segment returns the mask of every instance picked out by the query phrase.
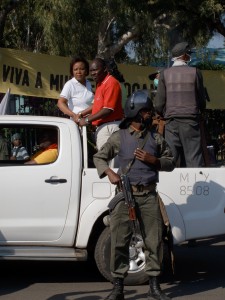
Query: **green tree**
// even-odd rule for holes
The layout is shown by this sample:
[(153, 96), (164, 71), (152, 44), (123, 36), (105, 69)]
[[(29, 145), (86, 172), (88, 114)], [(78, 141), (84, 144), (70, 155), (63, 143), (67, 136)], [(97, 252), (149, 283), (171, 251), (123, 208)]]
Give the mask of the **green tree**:
[(81, 54), (92, 60), (96, 55), (106, 58), (115, 57), (118, 62), (130, 59), (128, 54), (132, 51), (137, 62), (144, 64), (164, 59), (173, 45), (182, 40), (186, 40), (193, 46), (202, 46), (206, 44), (215, 31), (225, 36), (225, 27), (224, 16), (225, 0), (185, 0), (181, 2), (177, 0), (94, 0), (19, 0), (11, 1), (3, 0), (0, 5), (0, 46), (41, 52), (56, 55), (68, 56), (76, 54)]
[[(214, 32), (217, 32), (224, 36), (225, 36), (225, 16), (224, 12), (225, 8), (225, 1), (211, 0), (183, 0), (182, 2), (178, 1), (168, 0), (167, 3), (167, 7), (165, 15), (164, 14), (166, 21), (169, 17), (171, 26), (169, 31), (170, 35), (170, 42), (173, 43), (178, 39), (185, 39), (191, 42), (195, 45), (203, 45), (208, 42)], [(158, 0), (159, 5), (162, 5), (163, 1)]]
[[(8, 35), (6, 38), (4, 35), (6, 30), (7, 33), (8, 29), (9, 28), (6, 28), (7, 19), (8, 19), (8, 23), (10, 23), (10, 16), (13, 11), (18, 7), (22, 5), (25, 0), (13, 0), (15, 1), (2, 0), (0, 4), (0, 47), (4, 47), (7, 43)], [(13, 27), (13, 24), (11, 24), (11, 27)]]

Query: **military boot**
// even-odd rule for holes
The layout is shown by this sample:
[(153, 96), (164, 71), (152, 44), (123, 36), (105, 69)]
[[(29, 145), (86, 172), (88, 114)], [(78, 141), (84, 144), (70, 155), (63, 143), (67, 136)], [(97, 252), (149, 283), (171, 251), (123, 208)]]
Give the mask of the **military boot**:
[(124, 296), (123, 289), (124, 288), (123, 279), (121, 278), (116, 278), (115, 277), (113, 285), (114, 284), (112, 292), (107, 296), (105, 300), (124, 300)]
[(173, 298), (170, 298), (163, 293), (160, 287), (158, 277), (150, 277), (149, 282), (149, 284), (150, 288), (147, 296), (148, 296), (147, 300), (169, 300)]

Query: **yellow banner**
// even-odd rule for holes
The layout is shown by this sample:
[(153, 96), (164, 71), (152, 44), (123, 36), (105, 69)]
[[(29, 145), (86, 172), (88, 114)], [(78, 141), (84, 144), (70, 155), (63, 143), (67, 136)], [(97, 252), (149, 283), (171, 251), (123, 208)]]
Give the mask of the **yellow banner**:
[(53, 56), (9, 49), (0, 49), (0, 66), (1, 70), (0, 85), (0, 92), (6, 92), (9, 87), (12, 94), (24, 95), (51, 98), (58, 98), (60, 92), (63, 85), (69, 78), (69, 58)]
[[(10, 49), (0, 48), (0, 92), (5, 94), (9, 87), (12, 94), (32, 96), (48, 98), (58, 99), (61, 90), (66, 81), (70, 78), (69, 69), (70, 58), (66, 57), (54, 56)], [(150, 89), (151, 85), (153, 82), (149, 80), (148, 76), (156, 71), (157, 68), (142, 66), (122, 64), (118, 64), (118, 68), (124, 76), (125, 80), (125, 85), (128, 97), (134, 90), (145, 88)], [(207, 103), (207, 108), (212, 109), (225, 109), (225, 101), (224, 97), (225, 93), (225, 71), (202, 71), (205, 85), (208, 91), (211, 101)], [(92, 79), (88, 78), (92, 83), (94, 89), (95, 84)]]

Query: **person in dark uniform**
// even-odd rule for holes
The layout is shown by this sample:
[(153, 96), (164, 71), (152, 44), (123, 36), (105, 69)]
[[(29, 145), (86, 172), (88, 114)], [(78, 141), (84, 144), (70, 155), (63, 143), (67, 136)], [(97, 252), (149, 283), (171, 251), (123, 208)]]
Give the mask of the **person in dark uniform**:
[[(156, 132), (152, 125), (153, 105), (147, 90), (139, 90), (127, 99), (124, 111), (125, 115), (125, 119), (120, 124), (120, 130), (112, 134), (111, 136), (101, 149), (94, 156), (94, 161), (100, 178), (107, 176), (112, 184), (120, 185), (121, 179), (121, 175), (127, 171), (127, 166), (133, 159), (133, 162), (126, 174), (129, 179), (136, 205), (136, 211), (141, 228), (145, 251), (146, 262), (145, 271), (149, 278), (150, 288), (148, 294), (148, 299), (168, 300), (170, 298), (163, 293), (159, 284), (159, 277), (161, 273), (161, 258), (163, 222), (156, 191), (159, 170), (166, 171), (172, 171), (174, 168), (173, 156), (169, 147), (162, 135)], [(110, 267), (114, 282), (114, 286), (112, 291), (106, 299), (111, 300), (124, 300), (123, 286), (125, 277), (129, 269), (129, 246), (132, 235), (132, 231), (128, 214), (128, 208), (125, 201), (119, 201), (111, 213), (110, 218), (111, 244), (111, 258)], [(117, 174), (109, 166), (108, 161), (114, 158), (118, 154), (120, 168)]]
[[(153, 104), (154, 107), (155, 105), (155, 97), (157, 93), (157, 89), (160, 75), (160, 73), (163, 69), (161, 68), (157, 70), (157, 72), (150, 74), (149, 77), (150, 80), (153, 81), (153, 84), (150, 85), (150, 94)], [(157, 114), (155, 114), (153, 121), (153, 122), (157, 127), (157, 131), (163, 135), (164, 135), (164, 129), (165, 123), (164, 119), (161, 115)]]
[(166, 69), (160, 73), (159, 81), (155, 101), (155, 106), (156, 112), (164, 117), (165, 121), (165, 138), (171, 149), (176, 162), (177, 160), (183, 157), (182, 164), (179, 166), (194, 167), (199, 167), (203, 166), (203, 153), (200, 128), (201, 114), (206, 106), (206, 102), (205, 91), (201, 72), (197, 68), (188, 66), (191, 52), (189, 44), (185, 41), (180, 43), (176, 44), (172, 50), (173, 63), (172, 67)]
[(157, 70), (157, 72), (150, 74), (149, 77), (150, 80), (153, 81), (153, 84), (151, 84), (151, 96), (155, 97), (156, 93), (157, 93), (157, 89), (160, 75), (161, 70)]

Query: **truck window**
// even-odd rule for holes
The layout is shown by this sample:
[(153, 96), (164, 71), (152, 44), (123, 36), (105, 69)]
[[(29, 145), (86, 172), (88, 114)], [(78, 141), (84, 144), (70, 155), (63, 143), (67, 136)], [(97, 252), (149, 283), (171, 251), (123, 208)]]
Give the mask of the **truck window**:
[(54, 126), (33, 126), (29, 125), (13, 124), (5, 124), (0, 126), (0, 166), (7, 165), (27, 165), (34, 164), (32, 165), (48, 164), (52, 163), (57, 160), (59, 148), (59, 129)]

